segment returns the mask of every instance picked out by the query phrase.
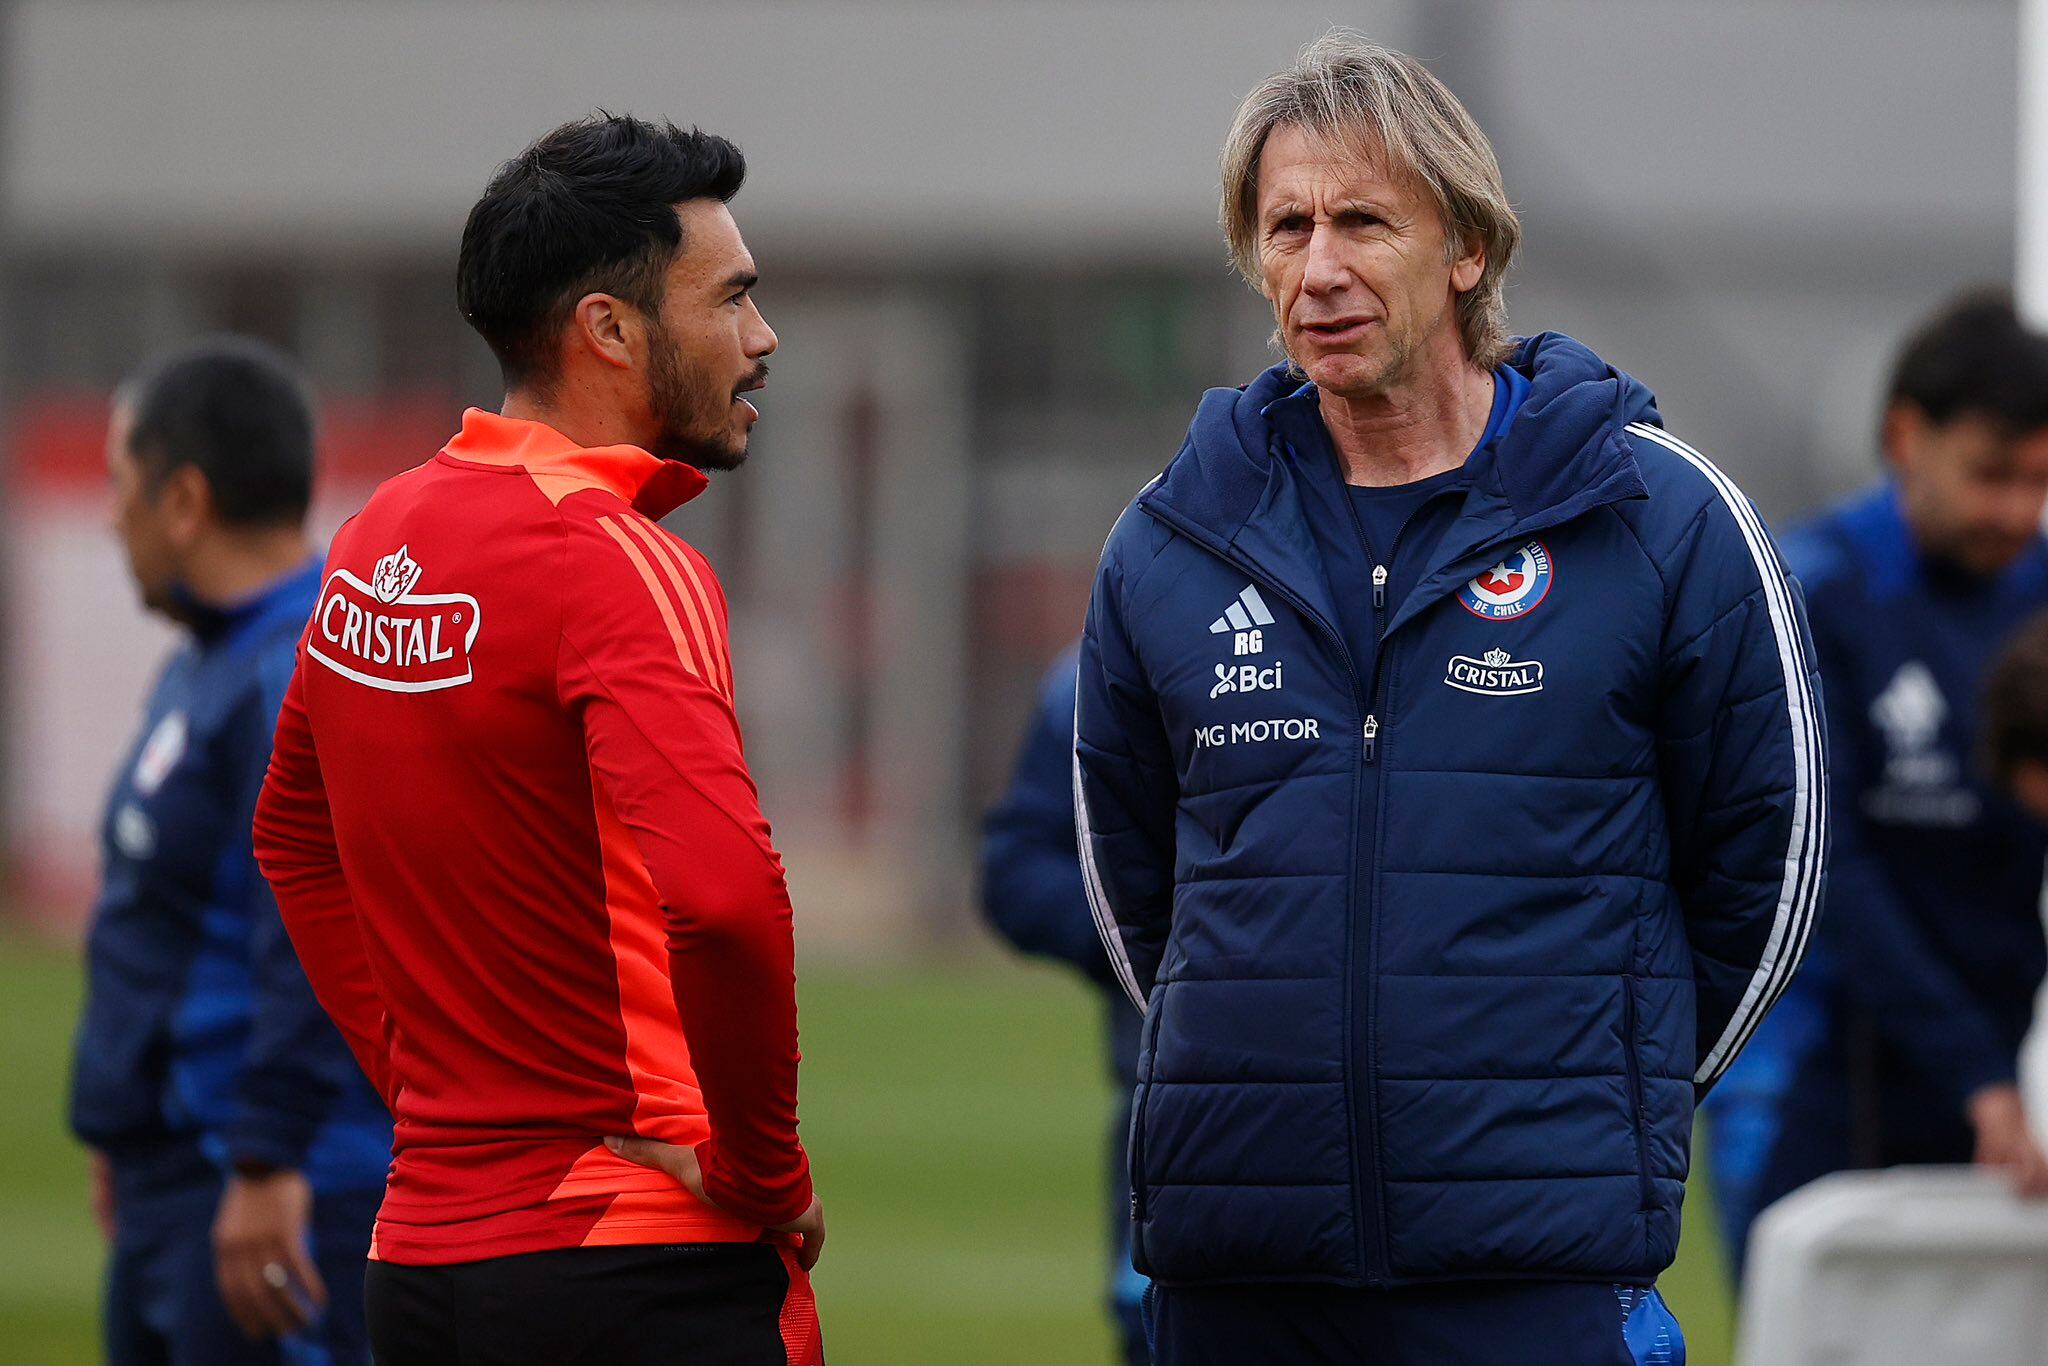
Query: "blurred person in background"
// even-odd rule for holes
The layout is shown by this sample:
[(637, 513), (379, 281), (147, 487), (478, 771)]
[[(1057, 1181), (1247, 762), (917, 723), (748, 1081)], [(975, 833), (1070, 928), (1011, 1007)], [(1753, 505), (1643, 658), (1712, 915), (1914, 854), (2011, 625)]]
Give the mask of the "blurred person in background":
[(110, 798), (103, 829), (104, 882), (89, 928), (87, 1001), (76, 1041), (71, 1128), (92, 1150), (95, 1205), (113, 1246), (104, 1299), (109, 1361), (205, 1366), (309, 1360), (367, 1364), (362, 1275), (390, 1149), (391, 1119), (311, 993), (253, 857), (250, 826), (297, 640), (319, 591), (319, 562), (303, 529), (314, 480), (314, 415), (303, 380), (285, 357), (253, 341), (219, 337), (159, 360), (117, 391), (108, 439), (114, 525), (145, 607), (174, 621), (187, 636), (160, 676)]
[(440, 453), (386, 483), (338, 534), (282, 713), (255, 824), (258, 855), (317, 993), (396, 1113), (395, 1151), (365, 1294), (379, 1366), (441, 1366), (460, 1359), (553, 1366), (707, 1362), (811, 1366), (823, 1358), (808, 1272), (823, 1246), (824, 1222), (797, 1127), (797, 1034), (791, 902), (741, 747), (724, 596), (708, 561), (656, 522), (744, 459), (775, 337), (753, 301), (756, 270), (728, 207), (746, 172), (733, 143), (693, 129), (601, 114), (556, 128), (498, 170), (467, 218), (457, 264), (457, 304), (499, 360), (506, 390), (501, 413), (472, 409)]
[(1680, 1361), (1679, 1328), (1653, 1287), (1676, 1253), (1695, 1095), (1715, 1081), (1797, 968), (1823, 880), (1823, 740), (1803, 612), (1760, 518), (1727, 476), (1664, 428), (1650, 391), (1568, 337), (1509, 338), (1500, 291), (1520, 234), (1489, 143), (1453, 95), (1413, 58), (1333, 33), (1246, 97), (1223, 151), (1224, 221), (1239, 269), (1271, 302), (1286, 359), (1241, 389), (1207, 393), (1181, 450), (1111, 531), (1094, 589), (1078, 672), (1076, 779), (1085, 878), (1122, 984), (1146, 1012), (1131, 1153), (1136, 1267), (1155, 1278), (1150, 1306), (1159, 1362), (1585, 1365)]
[(1073, 803), (1073, 733), (1078, 647), (1067, 648), (1046, 673), (1007, 791), (986, 818), (981, 854), (983, 908), (990, 923), (1018, 950), (1069, 964), (1104, 993), (1111, 1068), (1120, 1096), (1110, 1129), (1110, 1307), (1128, 1364), (1141, 1366), (1150, 1359), (1140, 1310), (1146, 1281), (1131, 1265), (1128, 1142), (1131, 1094), (1136, 1082), (1139, 1016), (1127, 1008), (1089, 906), (1079, 862)]
[(2035, 617), (2013, 635), (1991, 664), (1985, 686), (1979, 754), (1993, 783), (2020, 803), (2036, 822), (2048, 827), (2048, 612)]
[(1981, 1163), (2007, 1170), (2023, 1194), (2048, 1195), (2048, 1164), (2030, 1131), (2016, 1079), (2018, 1054), (2045, 967), (2041, 899), (2048, 833), (1974, 770), (1980, 696), (1991, 659), (2020, 623), (2048, 604), (2048, 543), (2041, 531), (2048, 486), (2048, 340), (2023, 325), (2003, 295), (1959, 299), (1916, 328), (1895, 361), (1878, 436), (1887, 477), (1786, 536), (1785, 557), (1805, 589), (1828, 706), (1833, 854), (1822, 925), (1811, 963), (1708, 1105), (1709, 1157), (1729, 1253), (1740, 1270), (1753, 1218), (1779, 1197), (1831, 1171), (1912, 1163)]

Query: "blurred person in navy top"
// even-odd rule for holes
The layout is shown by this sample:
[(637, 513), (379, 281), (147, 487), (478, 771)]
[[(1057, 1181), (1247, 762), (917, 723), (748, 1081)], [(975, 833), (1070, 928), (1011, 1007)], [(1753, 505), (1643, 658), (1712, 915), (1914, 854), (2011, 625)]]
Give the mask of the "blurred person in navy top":
[(1111, 1068), (1120, 1092), (1111, 1127), (1110, 1244), (1109, 1300), (1126, 1361), (1137, 1366), (1150, 1361), (1140, 1310), (1147, 1282), (1131, 1265), (1129, 1238), (1129, 1180), (1126, 1145), (1138, 1050), (1138, 1016), (1127, 1008), (1088, 905), (1079, 859), (1073, 809), (1072, 746), (1078, 643), (1063, 651), (1046, 673), (1007, 791), (986, 818), (981, 852), (983, 909), (990, 923), (1017, 950), (1072, 965), (1104, 994)]
[(1879, 433), (1888, 477), (1787, 534), (1785, 557), (1804, 586), (1829, 707), (1834, 853), (1821, 930), (1809, 965), (1708, 1105), (1711, 1162), (1729, 1253), (1740, 1267), (1752, 1219), (1777, 1198), (1832, 1170), (1901, 1164), (1977, 1162), (2006, 1170), (2023, 1194), (2048, 1195), (2048, 1164), (2029, 1128), (2016, 1079), (2018, 1054), (2045, 967), (2040, 898), (2048, 834), (1987, 781), (1977, 762), (1979, 697), (1995, 654), (2032, 613), (2048, 607), (2048, 543), (2040, 530), (2048, 491), (2048, 340), (2022, 326), (2008, 298), (1987, 294), (1958, 300), (1921, 326), (1900, 351)]
[(146, 608), (174, 620), (188, 637), (165, 666), (110, 795), (103, 830), (103, 884), (89, 927), (87, 1002), (77, 1034), (70, 1121), (92, 1152), (95, 1208), (113, 1246), (104, 1303), (108, 1360), (217, 1366), (227, 1363), (367, 1363), (362, 1304), (363, 1271), (390, 1150), (390, 1118), (310, 990), (252, 854), (251, 822), (299, 636), (317, 595), (321, 565), (303, 531), (313, 480), (313, 415), (304, 384), (285, 357), (252, 341), (218, 337), (159, 361), (117, 392), (107, 446), (115, 529)]

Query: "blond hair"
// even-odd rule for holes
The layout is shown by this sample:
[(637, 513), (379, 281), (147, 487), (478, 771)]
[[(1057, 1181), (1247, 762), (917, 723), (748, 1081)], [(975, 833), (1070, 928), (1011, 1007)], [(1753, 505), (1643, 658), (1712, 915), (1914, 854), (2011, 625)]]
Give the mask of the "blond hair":
[(1503, 297), (1504, 279), (1520, 240), (1521, 226), (1505, 191), (1495, 153), (1481, 128), (1453, 94), (1415, 58), (1370, 42), (1349, 30), (1333, 29), (1305, 48), (1291, 67), (1262, 81), (1241, 103), (1222, 151), (1222, 221), (1235, 267), (1256, 288), (1261, 282), (1257, 226), (1257, 191), (1262, 150), (1275, 128), (1289, 124), (1338, 145), (1361, 145), (1385, 157), (1393, 170), (1410, 172), (1429, 189), (1441, 216), (1451, 257), (1476, 244), (1485, 255), (1481, 278), (1455, 302), (1461, 338), (1472, 363), (1489, 369), (1503, 362), (1511, 350)]

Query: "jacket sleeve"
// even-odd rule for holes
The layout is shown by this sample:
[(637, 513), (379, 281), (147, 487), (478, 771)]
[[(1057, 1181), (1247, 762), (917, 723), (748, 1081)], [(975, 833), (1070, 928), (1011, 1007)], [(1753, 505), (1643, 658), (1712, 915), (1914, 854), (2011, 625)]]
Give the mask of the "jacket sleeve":
[(813, 1198), (809, 1162), (797, 1134), (798, 1059), (792, 910), (783, 870), (746, 766), (734, 709), (723, 600), (707, 566), (653, 524), (622, 510), (614, 515), (565, 518), (564, 601), (558, 672), (562, 702), (580, 719), (594, 782), (644, 860), (666, 917), (669, 963), (675, 1003), (712, 1132), (696, 1149), (708, 1195), (721, 1209), (768, 1226), (801, 1216)]
[[(387, 1010), (372, 971), (338, 851), (318, 755), (305, 704), (302, 641), (299, 668), (294, 671), (280, 707), (268, 771), (255, 806), (253, 830), (255, 856), (275, 898), (278, 916), (312, 991), (387, 1106), (395, 1105), (398, 1084), (390, 1063)], [(257, 1046), (273, 1068), (314, 1029), (291, 1001), (298, 986), (282, 974), (287, 947), (272, 937), (259, 945), (266, 1007), (280, 1011), (258, 1031)], [(275, 1079), (259, 1071), (245, 1094), (259, 1093)]]
[(1676, 885), (1692, 954), (1697, 998), (1695, 1084), (1704, 1090), (1728, 1067), (1797, 970), (1817, 918), (1825, 869), (1827, 832), (1825, 750), (1819, 681), (1801, 593), (1753, 506), (1722, 474), (1701, 462), (1715, 492), (1664, 569), (1668, 602), (1659, 747)]
[(982, 902), (989, 922), (1019, 951), (1065, 961), (1106, 987), (1114, 984), (1114, 975), (1090, 910), (1080, 868), (1074, 819), (1072, 768), (1077, 650), (1069, 649), (1048, 673), (1016, 762), (1010, 786), (985, 820), (982, 847)]
[[(320, 1124), (358, 1073), (358, 1064), (317, 1000), (285, 930), (272, 891), (255, 866), (253, 846), (245, 842), (235, 855), (251, 934), (252, 1031), (245, 1062), (238, 1079), (236, 1112), (225, 1138), (231, 1161), (280, 1168), (300, 1168)], [(254, 806), (263, 782), (283, 696), (291, 676), (291, 655), (275, 650), (260, 663), (262, 684), (255, 696), (238, 759), (238, 831), (251, 832)]]
[[(1882, 763), (1872, 730), (1848, 707), (1830, 708), (1830, 762), (1832, 833), (1827, 909), (1821, 933), (1831, 963), (1848, 996), (1933, 1093), (1949, 1096), (1960, 1114), (1968, 1097), (1983, 1086), (2015, 1081), (2018, 1061), (1989, 1016), (1927, 939), (1874, 854), (1860, 800), (1874, 768)], [(1847, 678), (1846, 655), (1833, 624), (1817, 611), (1814, 623), (1824, 677)]]
[(1118, 532), (1113, 532), (1094, 586), (1078, 662), (1072, 767), (1076, 824), (1086, 893), (1117, 980), (1143, 1011), (1159, 970), (1169, 932), (1173, 892), (1178, 781), (1156, 698), (1128, 634)]

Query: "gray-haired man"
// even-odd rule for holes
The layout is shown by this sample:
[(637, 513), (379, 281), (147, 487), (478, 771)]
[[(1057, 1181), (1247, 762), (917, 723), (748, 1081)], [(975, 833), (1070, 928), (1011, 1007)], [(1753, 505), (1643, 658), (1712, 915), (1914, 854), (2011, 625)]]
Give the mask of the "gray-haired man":
[(1499, 290), (1519, 235), (1490, 146), (1456, 99), (1413, 58), (1333, 34), (1247, 97), (1224, 152), (1224, 217), (1238, 266), (1272, 303), (1288, 363), (1202, 401), (1185, 446), (1112, 531), (1095, 588), (1079, 669), (1075, 779), (1085, 872), (1114, 965), (1147, 1012), (1131, 1140), (1136, 1266), (1152, 1277), (1159, 1362), (1589, 1365), (1678, 1360), (1683, 1342), (1652, 1286), (1675, 1252), (1693, 1101), (1739, 1050), (1794, 971), (1811, 928), (1825, 843), (1819, 701), (1800, 598), (1751, 504), (1705, 457), (1665, 431), (1649, 391), (1567, 337), (1508, 338)]

